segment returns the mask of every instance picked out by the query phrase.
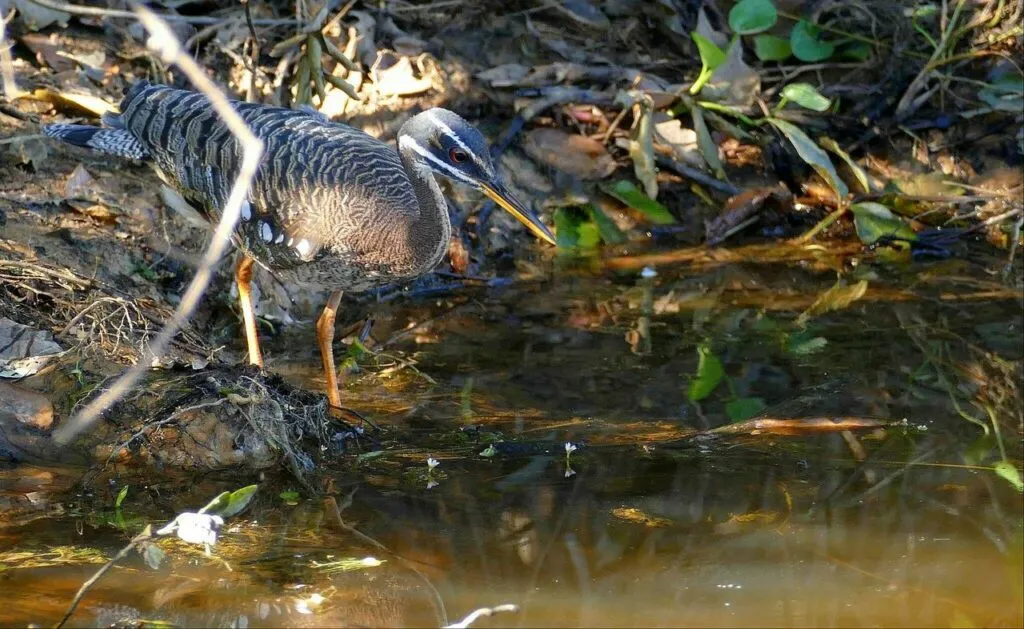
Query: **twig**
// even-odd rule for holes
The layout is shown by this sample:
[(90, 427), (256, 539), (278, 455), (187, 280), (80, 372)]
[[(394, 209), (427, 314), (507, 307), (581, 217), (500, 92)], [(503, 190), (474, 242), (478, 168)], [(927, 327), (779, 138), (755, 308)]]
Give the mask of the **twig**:
[[(3, 92), (7, 98), (12, 99), (16, 97), (21, 93), (15, 81), (13, 63), (8, 45), (6, 34), (6, 26), (9, 18), (0, 14), (0, 76), (2, 79)], [(10, 14), (13, 15), (13, 8)]]
[(731, 196), (739, 193), (739, 189), (733, 185), (716, 179), (697, 169), (686, 165), (670, 157), (662, 155), (656, 155), (656, 163), (660, 166), (672, 170), (681, 175), (705, 186)]
[(80, 587), (61, 620), (55, 625), (55, 629), (60, 629), (69, 619), (87, 592), (114, 564), (122, 559), (140, 543), (152, 539), (153, 536), (151, 527), (147, 526), (143, 532), (132, 538), (128, 545), (123, 548)]
[[(82, 15), (113, 18), (138, 19), (143, 19), (134, 12), (76, 5), (48, 0), (28, 0), (33, 3), (52, 10), (78, 15)], [(191, 24), (219, 24), (228, 18), (209, 16), (188, 16), (169, 14), (162, 14), (158, 16), (153, 14), (156, 18), (171, 22), (181, 22)], [(293, 19), (257, 19), (252, 22), (257, 25), (266, 26), (292, 25), (296, 23)]]
[(474, 611), (467, 616), (460, 622), (452, 624), (446, 626), (445, 629), (465, 629), (472, 625), (476, 620), (482, 617), (489, 617), (498, 613), (507, 612), (519, 612), (519, 606), (512, 604), (497, 605), (499, 606), (481, 608)]
[(158, 51), (165, 62), (176, 64), (207, 98), (242, 147), (243, 156), (237, 177), (211, 241), (201, 261), (200, 266), (177, 308), (166, 325), (143, 353), (138, 363), (124, 374), (106, 391), (53, 433), (53, 439), (59, 444), (64, 445), (92, 424), (139, 380), (157, 357), (162, 355), (172, 339), (191, 315), (209, 284), (214, 266), (230, 245), (230, 236), (235, 227), (263, 152), (263, 142), (253, 134), (244, 121), (232, 107), (223, 93), (211, 80), (194, 60), (183, 51), (180, 43), (165, 22), (147, 8), (133, 3), (134, 10), (151, 35), (147, 44)]

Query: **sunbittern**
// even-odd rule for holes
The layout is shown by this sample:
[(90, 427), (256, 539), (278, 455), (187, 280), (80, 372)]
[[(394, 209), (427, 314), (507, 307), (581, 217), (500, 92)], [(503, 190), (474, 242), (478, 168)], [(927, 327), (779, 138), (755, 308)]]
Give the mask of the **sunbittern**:
[[(332, 347), (335, 317), (343, 291), (363, 291), (386, 284), (413, 279), (431, 271), (446, 253), (452, 231), (446, 203), (434, 173), (477, 188), (529, 228), (538, 237), (554, 245), (554, 238), (542, 222), (509, 192), (488, 153), (486, 142), (478, 130), (454, 113), (437, 107), (413, 116), (399, 129), (396, 149), (350, 126), (333, 122), (314, 112), (232, 101), (232, 105), (266, 148), (234, 233), (234, 242), (244, 253), (235, 271), (250, 363), (263, 367), (250, 289), (254, 261), (292, 285), (333, 288), (316, 325), (329, 403), (341, 407)], [(123, 157), (153, 162), (160, 177), (212, 223), (218, 221), (241, 164), (242, 147), (202, 94), (143, 82), (134, 83), (121, 102), (119, 115), (104, 115), (104, 127), (62, 124), (44, 126), (44, 133), (69, 143)]]

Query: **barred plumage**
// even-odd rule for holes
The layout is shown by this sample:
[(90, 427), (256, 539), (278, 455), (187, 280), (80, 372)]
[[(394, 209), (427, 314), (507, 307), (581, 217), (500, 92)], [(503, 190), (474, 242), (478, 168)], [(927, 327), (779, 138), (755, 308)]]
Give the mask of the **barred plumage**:
[[(232, 101), (232, 106), (265, 146), (264, 156), (254, 178), (235, 233), (235, 242), (247, 254), (236, 272), (252, 363), (262, 365), (248, 290), (252, 259), (287, 281), (336, 289), (317, 325), (332, 404), (337, 405), (329, 338), (333, 335), (333, 314), (342, 290), (364, 290), (388, 283), (410, 279), (430, 271), (445, 254), (451, 233), (447, 206), (433, 173), (479, 188), (544, 240), (555, 242), (543, 224), (510, 196), (490, 159), (484, 138), (462, 118), (447, 110), (431, 109), (412, 117), (398, 132), (398, 150), (350, 126), (332, 122), (315, 112)], [(103, 116), (106, 128), (61, 124), (44, 127), (44, 133), (73, 144), (128, 158), (150, 160), (163, 180), (213, 222), (219, 219), (241, 165), (241, 146), (203, 94), (142, 82), (132, 85), (121, 102), (119, 115)]]

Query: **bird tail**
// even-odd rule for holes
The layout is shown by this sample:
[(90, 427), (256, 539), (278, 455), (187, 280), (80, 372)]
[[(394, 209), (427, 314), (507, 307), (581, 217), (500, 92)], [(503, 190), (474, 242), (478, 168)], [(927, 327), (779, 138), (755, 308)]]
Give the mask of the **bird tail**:
[(57, 138), (69, 144), (92, 149), (108, 154), (140, 161), (149, 157), (149, 152), (141, 142), (129, 131), (125, 129), (120, 116), (115, 114), (103, 114), (102, 121), (105, 127), (73, 124), (58, 124), (44, 125), (42, 129), (44, 135)]

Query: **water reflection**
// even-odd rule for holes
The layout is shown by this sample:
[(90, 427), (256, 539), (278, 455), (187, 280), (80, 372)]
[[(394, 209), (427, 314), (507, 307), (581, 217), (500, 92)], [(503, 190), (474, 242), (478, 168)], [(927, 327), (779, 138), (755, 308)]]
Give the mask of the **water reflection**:
[[(72, 620), (76, 626), (165, 622), (188, 626), (439, 626), (479, 607), (516, 602), (521, 612), (479, 621), (478, 626), (1020, 626), (1022, 622), (1021, 495), (990, 470), (998, 449), (962, 416), (992, 408), (1013, 457), (1019, 453), (1020, 300), (976, 269), (970, 279), (919, 272), (911, 288), (904, 278), (874, 274), (863, 300), (795, 327), (793, 321), (836, 281), (832, 273), (728, 266), (692, 274), (659, 271), (657, 282), (646, 286), (635, 276), (566, 276), (538, 290), (526, 284), (495, 294), (379, 306), (371, 349), (405, 360), (385, 374), (378, 355), (362, 357), (364, 372), (351, 378), (345, 400), (391, 426), (402, 438), (382, 457), (324, 462), (337, 505), (356, 489), (341, 517), (389, 552), (337, 525), (335, 508), (314, 498), (289, 507), (279, 496), (288, 479), (268, 479), (251, 509), (224, 529), (216, 560), (172, 544), (170, 565), (153, 572), (136, 556), (102, 580)], [(124, 531), (97, 513), (110, 507), (113, 490), (88, 497), (69, 489), (74, 475), (17, 467), (0, 473), (0, 545), (36, 554), (0, 558), (0, 624), (53, 623), (96, 564), (84, 556), (67, 561), (41, 561), (56, 548), (92, 549), (110, 557), (144, 521), (161, 521), (252, 479), (202, 478), (189, 488), (180, 479), (156, 477), (134, 486), (126, 507), (136, 519)], [(888, 429), (839, 434), (710, 436), (705, 430), (728, 424), (730, 400), (757, 397), (776, 417), (859, 416), (904, 423)], [(315, 389), (316, 362), (293, 349), (307, 345), (287, 336), (267, 345), (273, 369)], [(710, 346), (724, 367), (723, 385), (697, 403), (687, 401), (687, 385), (697, 374), (700, 344)], [(440, 463), (427, 479), (428, 456)], [(479, 455), (503, 439), (490, 458)], [(567, 458), (564, 443), (580, 444)]]

